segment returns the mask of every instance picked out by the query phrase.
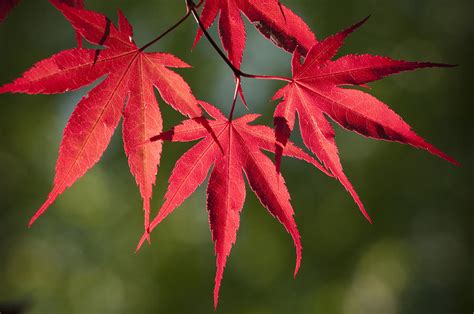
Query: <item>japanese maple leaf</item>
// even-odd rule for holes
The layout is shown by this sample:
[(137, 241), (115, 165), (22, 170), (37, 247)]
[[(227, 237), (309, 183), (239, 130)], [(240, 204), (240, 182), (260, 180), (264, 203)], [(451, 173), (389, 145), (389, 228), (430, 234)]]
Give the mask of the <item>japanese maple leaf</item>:
[(100, 50), (77, 48), (63, 51), (37, 63), (20, 78), (0, 88), (0, 93), (53, 94), (74, 90), (90, 84), (105, 76), (107, 77), (95, 87), (79, 102), (66, 126), (59, 151), (53, 188), (47, 199), (30, 221), (30, 225), (50, 206), (61, 193), (89, 170), (100, 158), (106, 148), (115, 129), (123, 116), (123, 137), (125, 149), (131, 171), (140, 189), (145, 213), (145, 226), (148, 226), (150, 200), (161, 153), (161, 142), (156, 142), (150, 145), (140, 145), (145, 141), (162, 130), (162, 118), (154, 93), (153, 86), (157, 88), (164, 101), (181, 113), (190, 117), (201, 116), (201, 110), (189, 87), (181, 76), (166, 67), (189, 67), (186, 63), (167, 53), (143, 53), (132, 40), (132, 27), (119, 10), (119, 30), (104, 15), (94, 12), (61, 5), (59, 7), (76, 31), (91, 43), (104, 46), (108, 49)]
[(372, 96), (362, 91), (342, 87), (354, 85), (360, 86), (398, 72), (430, 67), (445, 67), (449, 65), (424, 62), (410, 62), (394, 60), (386, 57), (367, 55), (348, 55), (332, 61), (347, 36), (367, 20), (361, 22), (316, 44), (311, 48), (302, 65), (300, 55), (297, 50), (293, 56), (292, 65), (293, 75), (292, 82), (277, 92), (273, 99), (284, 98), (276, 108), (274, 118), (277, 147), (276, 163), (279, 168), (281, 154), (286, 150), (288, 139), (294, 127), (296, 111), (298, 115), (301, 135), (305, 144), (350, 193), (366, 218), (371, 220), (353, 187), (344, 173), (338, 154), (333, 127), (328, 121), (327, 116), (346, 129), (372, 138), (403, 143), (426, 150), (453, 163), (457, 163), (452, 158), (446, 155), (412, 131), (411, 127), (386, 105)]
[[(206, 30), (210, 27), (219, 13), (219, 34), (224, 48), (228, 53), (230, 61), (239, 68), (242, 61), (243, 53), (245, 48), (246, 34), (245, 26), (240, 13), (241, 11), (253, 25), (267, 38), (273, 41), (277, 46), (286, 50), (292, 53), (298, 46), (300, 53), (305, 54), (311, 48), (316, 41), (315, 35), (301, 18), (277, 0), (204, 0), (204, 5), (201, 15), (201, 20)], [(199, 28), (194, 45), (198, 42), (203, 33)]]
[[(217, 307), (220, 284), (227, 258), (235, 241), (240, 219), (240, 215), (246, 196), (243, 171), (251, 188), (268, 211), (282, 223), (293, 239), (296, 250), (296, 261), (295, 276), (299, 268), (301, 257), (301, 248), (300, 237), (293, 216), (293, 209), (290, 203), (290, 197), (281, 174), (277, 172), (274, 164), (261, 150), (275, 152), (274, 133), (270, 127), (248, 124), (260, 116), (253, 113), (231, 121), (216, 108), (209, 104), (202, 103), (205, 109), (215, 120), (200, 118), (187, 120), (172, 129), (154, 138), (154, 140), (166, 140), (174, 142), (187, 142), (202, 139), (177, 161), (170, 177), (164, 203), (159, 212), (150, 225), (150, 232), (188, 198), (205, 179), (210, 169), (212, 169), (207, 190), (207, 206), (217, 260), (217, 270), (215, 279), (214, 302)], [(305, 160), (327, 173), (319, 163), (289, 141), (283, 155)], [(141, 246), (148, 234), (144, 234), (137, 248)]]

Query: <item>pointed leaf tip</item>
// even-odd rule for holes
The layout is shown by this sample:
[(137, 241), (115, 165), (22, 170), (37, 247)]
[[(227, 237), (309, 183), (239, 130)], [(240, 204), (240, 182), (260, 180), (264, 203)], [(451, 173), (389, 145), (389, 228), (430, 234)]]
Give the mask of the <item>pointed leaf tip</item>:
[(426, 147), (424, 147), (429, 153), (442, 159), (447, 161), (452, 164), (458, 167), (461, 166), (460, 162), (459, 162), (455, 159), (434, 146), (430, 144), (426, 144)]
[(147, 233), (145, 232), (142, 236), (136, 248), (135, 253), (137, 253), (141, 248), (144, 242), (148, 239), (149, 239), (149, 233)]
[(53, 202), (55, 201), (59, 194), (53, 188), (53, 190), (46, 201), (43, 204), (36, 212), (30, 220), (28, 224), (28, 228), (32, 228), (31, 227), (40, 216), (44, 214), (44, 213)]
[(370, 14), (367, 16), (359, 22), (354, 25), (353, 28), (356, 29), (363, 25), (371, 18), (371, 14)]
[(214, 292), (213, 290), (214, 304), (214, 310), (217, 310), (219, 300), (219, 296), (220, 288), (222, 277), (222, 272), (218, 271), (216, 274)]
[(296, 260), (296, 262), (295, 267), (294, 273), (293, 275), (295, 279), (299, 271), (301, 265), (302, 255), (302, 250), (301, 243), (298, 249), (297, 247)]

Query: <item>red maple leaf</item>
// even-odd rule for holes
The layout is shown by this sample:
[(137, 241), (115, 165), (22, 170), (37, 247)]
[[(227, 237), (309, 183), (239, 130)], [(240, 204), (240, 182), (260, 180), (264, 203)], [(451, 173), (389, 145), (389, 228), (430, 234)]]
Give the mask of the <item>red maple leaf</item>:
[(74, 90), (90, 84), (102, 77), (107, 77), (86, 95), (76, 107), (65, 129), (56, 166), (56, 174), (53, 187), (48, 198), (30, 221), (30, 225), (50, 206), (61, 193), (89, 170), (101, 157), (123, 115), (123, 140), (130, 168), (140, 189), (145, 213), (145, 226), (148, 226), (150, 200), (161, 153), (161, 142), (156, 142), (150, 145), (140, 145), (148, 139), (162, 130), (162, 119), (154, 92), (153, 86), (157, 88), (163, 100), (181, 113), (190, 117), (201, 116), (201, 110), (189, 87), (181, 77), (166, 67), (189, 67), (186, 63), (167, 53), (143, 53), (132, 40), (132, 27), (119, 10), (119, 30), (103, 15), (95, 12), (59, 5), (60, 9), (76, 30), (89, 42), (107, 47), (103, 50), (77, 48), (63, 51), (37, 63), (20, 78), (0, 88), (0, 93), (53, 94)]
[(456, 161), (439, 150), (412, 131), (411, 127), (386, 105), (372, 96), (359, 90), (342, 88), (348, 86), (363, 86), (368, 83), (399, 72), (430, 67), (445, 67), (450, 65), (424, 62), (410, 62), (394, 60), (386, 57), (367, 55), (348, 55), (332, 61), (347, 36), (367, 20), (367, 18), (359, 23), (314, 45), (307, 54), (303, 64), (301, 64), (301, 55), (296, 51), (293, 56), (292, 64), (293, 74), (292, 82), (276, 93), (274, 99), (284, 98), (276, 108), (274, 118), (277, 145), (276, 164), (279, 169), (280, 159), (286, 148), (288, 139), (294, 127), (296, 111), (298, 115), (301, 135), (305, 144), (350, 193), (369, 222), (370, 218), (353, 187), (344, 173), (339, 158), (333, 128), (326, 118), (328, 117), (346, 129), (372, 138), (403, 143), (422, 149), (456, 164)]
[[(224, 48), (228, 53), (230, 61), (239, 69), (245, 47), (246, 33), (245, 26), (240, 13), (241, 11), (253, 25), (267, 38), (273, 41), (277, 46), (286, 50), (292, 53), (298, 46), (300, 53), (305, 54), (316, 42), (315, 35), (301, 18), (277, 0), (204, 0), (204, 7), (201, 14), (201, 21), (206, 29), (210, 28), (220, 11), (219, 22), (219, 33)], [(194, 45), (198, 42), (203, 33), (199, 28)]]
[[(188, 198), (205, 179), (210, 169), (212, 168), (207, 191), (207, 206), (217, 260), (217, 270), (215, 279), (214, 302), (217, 307), (220, 284), (227, 258), (235, 241), (240, 219), (240, 214), (246, 196), (243, 171), (251, 188), (255, 193), (264, 207), (282, 223), (293, 239), (296, 250), (296, 259), (295, 276), (299, 268), (301, 257), (301, 248), (300, 237), (293, 216), (293, 209), (290, 203), (290, 197), (283, 178), (276, 170), (275, 165), (261, 150), (275, 152), (274, 134), (271, 128), (260, 125), (248, 125), (260, 115), (252, 114), (231, 121), (216, 108), (209, 104), (202, 103), (203, 107), (215, 120), (209, 120), (202, 118), (191, 119), (152, 139), (176, 142), (186, 142), (203, 139), (190, 149), (177, 161), (170, 178), (164, 202), (159, 212), (150, 225), (150, 232)], [(326, 173), (330, 175), (319, 163), (292, 143), (288, 141), (284, 155), (307, 161)], [(148, 235), (144, 234), (137, 248), (139, 248)]]

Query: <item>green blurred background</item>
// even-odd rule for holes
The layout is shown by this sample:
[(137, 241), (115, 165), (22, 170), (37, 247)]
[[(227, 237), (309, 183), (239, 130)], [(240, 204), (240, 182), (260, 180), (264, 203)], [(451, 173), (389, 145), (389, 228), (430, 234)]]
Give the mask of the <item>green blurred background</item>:
[[(473, 81), (471, 77), (474, 48), (472, 19), (473, 1), (422, 0), (376, 1), (285, 0), (286, 4), (303, 17), (321, 39), (372, 13), (370, 21), (351, 37), (341, 53), (371, 53), (399, 58), (460, 64), (454, 69), (431, 69), (404, 74), (375, 83), (371, 92), (393, 108), (425, 138), (462, 162), (462, 167), (457, 168), (425, 152), (397, 144), (370, 140), (337, 128), (341, 159), (349, 176), (374, 219), (374, 225), (368, 224), (341, 185), (302, 162), (286, 159), (283, 166), (303, 241), (303, 263), (297, 279), (293, 280), (294, 250), (290, 236), (263, 208), (249, 191), (242, 215), (241, 228), (224, 276), (218, 312), (258, 314), (275, 313), (334, 313), (363, 314), (426, 313), (434, 314), (469, 313), (473, 311), (472, 228), (473, 148), (472, 105), (469, 99)], [(63, 195), (30, 230), (26, 222), (47, 196), (52, 182), (57, 152), (63, 128), (76, 103), (89, 89), (53, 96), (0, 95), (0, 304), (17, 303), (25, 305), (28, 313), (213, 313), (212, 296), (215, 268), (214, 256), (205, 207), (205, 188), (201, 188), (153, 233), (151, 247), (146, 246), (136, 255), (133, 250), (142, 232), (141, 199), (127, 166), (119, 129), (100, 163)], [(36, 62), (61, 50), (75, 46), (75, 38), (68, 22), (46, 1), (24, 0), (0, 27), (0, 84), (10, 81)], [(196, 26), (191, 19), (151, 49), (172, 52), (196, 67), (180, 71), (191, 85), (197, 97), (213, 103), (228, 112), (233, 88), (232, 74), (204, 40), (190, 52)], [(144, 44), (177, 20), (183, 13), (183, 1), (156, 0), (128, 1), (86, 0), (87, 6), (116, 19), (116, 8), (120, 7), (134, 24), (137, 44)], [(252, 27), (248, 27), (248, 47), (243, 68), (251, 73), (289, 75), (289, 56), (265, 41)], [(276, 82), (246, 81), (244, 86), (251, 111), (265, 114), (259, 121), (270, 125), (273, 105), (269, 100), (280, 84)], [(161, 203), (169, 174), (176, 159), (190, 146), (186, 144), (166, 144), (152, 205), (155, 214)], [(162, 104), (166, 129), (176, 124), (181, 117)], [(239, 104), (239, 114), (245, 112)]]

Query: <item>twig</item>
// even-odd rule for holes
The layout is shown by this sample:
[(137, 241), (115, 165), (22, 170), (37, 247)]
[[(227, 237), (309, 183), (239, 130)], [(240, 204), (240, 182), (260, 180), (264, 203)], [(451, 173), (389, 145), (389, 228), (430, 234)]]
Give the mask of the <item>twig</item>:
[(276, 76), (258, 75), (246, 73), (235, 67), (218, 45), (214, 40), (205, 27), (200, 19), (198, 14), (195, 8), (195, 6), (192, 0), (187, 0), (187, 8), (192, 14), (197, 23), (208, 41), (218, 54), (224, 61), (234, 74), (236, 78), (244, 77), (249, 78), (267, 80), (275, 80), (289, 82), (293, 81), (289, 78), (280, 76)]
[(186, 8), (186, 14), (176, 23), (164, 32), (154, 39), (140, 48), (140, 51), (144, 51), (144, 50), (157, 42), (165, 36), (174, 30), (186, 20), (190, 15), (189, 5), (187, 3)]

